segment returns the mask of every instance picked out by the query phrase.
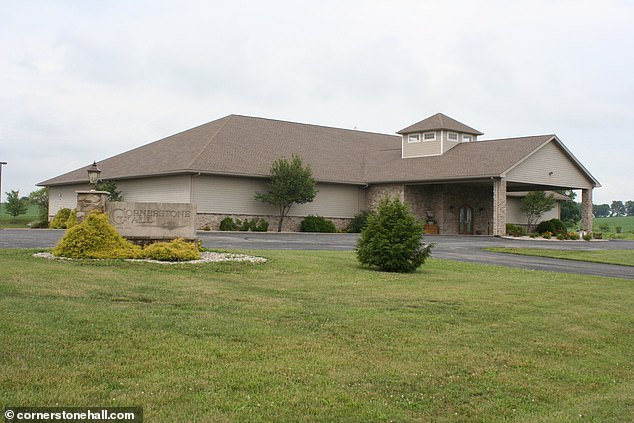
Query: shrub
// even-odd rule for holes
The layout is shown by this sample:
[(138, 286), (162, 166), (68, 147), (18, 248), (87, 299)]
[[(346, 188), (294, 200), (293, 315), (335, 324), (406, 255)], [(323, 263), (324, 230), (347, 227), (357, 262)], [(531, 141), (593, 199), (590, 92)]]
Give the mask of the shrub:
[(556, 233), (556, 238), (559, 240), (566, 240), (567, 238), (567, 234), (562, 232), (557, 234)]
[(391, 272), (414, 272), (431, 254), (432, 244), (422, 245), (423, 231), (423, 225), (416, 221), (408, 207), (397, 199), (386, 197), (380, 202), (376, 213), (368, 217), (367, 225), (362, 231), (356, 246), (356, 251), (358, 259), (362, 264), (376, 267), (381, 270)]
[(140, 247), (132, 244), (122, 237), (110, 223), (107, 215), (99, 212), (93, 212), (86, 217), (83, 222), (67, 230), (64, 236), (53, 250), (53, 255), (71, 258), (111, 259), (128, 258), (135, 258), (139, 256), (141, 252)]
[(522, 227), (518, 225), (507, 223), (506, 226), (506, 230), (507, 234), (514, 237), (518, 237), (526, 235), (526, 232), (523, 227)]
[(146, 246), (140, 254), (140, 257), (154, 260), (165, 261), (187, 261), (200, 259), (200, 253), (197, 244), (192, 242), (188, 242), (181, 238), (179, 238), (169, 242), (157, 242)]
[(261, 218), (256, 218), (258, 219), (253, 219), (252, 224), (252, 230), (258, 232), (267, 232), (269, 227), (269, 223), (268, 220)]
[(603, 239), (603, 233), (601, 232), (593, 232), (592, 235), (594, 239)]
[(367, 210), (362, 210), (353, 217), (347, 228), (347, 232), (352, 233), (360, 233), (367, 223), (368, 217), (373, 213)]
[(580, 238), (579, 233), (577, 232), (569, 232), (568, 235), (568, 239), (573, 240), (579, 240)]
[(620, 226), (616, 226), (615, 228), (615, 232), (618, 234), (620, 234), (622, 231), (622, 227)]
[(543, 233), (542, 236), (545, 239), (551, 239), (552, 235), (552, 233), (548, 231), (547, 231)]
[(220, 231), (235, 231), (239, 228), (231, 217), (225, 217), (220, 223), (219, 227)]
[(537, 227), (536, 232), (542, 234), (546, 232), (551, 232), (551, 234), (558, 234), (563, 232), (567, 232), (567, 229), (564, 223), (559, 219), (554, 218), (550, 220), (544, 221), (539, 223)]
[(302, 220), (300, 227), (300, 232), (309, 232), (332, 233), (336, 233), (336, 227), (333, 222), (323, 217), (319, 216), (313, 216), (311, 215)]
[(50, 228), (55, 229), (66, 229), (66, 223), (69, 218), (71, 213), (71, 209), (67, 208), (61, 208), (56, 214), (52, 220), (50, 224)]
[(77, 215), (76, 210), (72, 210), (68, 218), (65, 223), (66, 230), (67, 229), (69, 229), (78, 224)]
[(610, 230), (610, 226), (606, 223), (602, 223), (599, 225), (599, 229), (600, 229), (604, 232), (609, 232)]
[(583, 239), (586, 241), (590, 241), (591, 240), (593, 236), (592, 237), (592, 233), (586, 233), (583, 235)]

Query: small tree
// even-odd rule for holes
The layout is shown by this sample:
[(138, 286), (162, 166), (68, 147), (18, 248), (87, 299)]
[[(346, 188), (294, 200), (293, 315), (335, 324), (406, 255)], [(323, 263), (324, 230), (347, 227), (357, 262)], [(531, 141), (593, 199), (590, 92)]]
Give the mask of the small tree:
[(256, 193), (255, 198), (260, 201), (277, 206), (279, 210), (279, 215), (278, 232), (281, 232), (284, 219), (288, 214), (293, 205), (312, 202), (317, 193), (311, 169), (309, 165), (304, 166), (299, 156), (293, 155), (290, 163), (284, 156), (272, 163), (270, 170), (270, 178), (267, 185), (269, 190), (267, 193)]
[(111, 180), (105, 180), (99, 182), (96, 186), (96, 190), (109, 192), (108, 200), (112, 202), (123, 201), (123, 199), (121, 191), (117, 191), (117, 186), (115, 182)]
[(423, 231), (423, 225), (417, 221), (410, 211), (408, 207), (397, 199), (392, 199), (385, 197), (379, 204), (377, 212), (368, 216), (367, 222), (362, 231), (356, 247), (357, 258), (363, 265), (375, 266), (381, 270), (391, 272), (414, 272), (431, 254), (432, 244), (422, 245)]
[(532, 225), (538, 221), (545, 212), (550, 210), (555, 206), (556, 202), (553, 194), (546, 196), (545, 191), (531, 191), (522, 200), (520, 209), (528, 218), (527, 232), (530, 232)]
[(29, 194), (29, 203), (38, 207), (39, 211), (39, 217), (38, 217), (41, 222), (48, 222), (48, 209), (49, 201), (48, 188), (45, 187), (38, 190), (34, 191)]
[(12, 216), (12, 223), (15, 223), (17, 216), (21, 215), (26, 213), (28, 209), (28, 200), (25, 198), (19, 198), (19, 191), (15, 191), (11, 190), (10, 192), (6, 192), (6, 202), (4, 208), (9, 215)]

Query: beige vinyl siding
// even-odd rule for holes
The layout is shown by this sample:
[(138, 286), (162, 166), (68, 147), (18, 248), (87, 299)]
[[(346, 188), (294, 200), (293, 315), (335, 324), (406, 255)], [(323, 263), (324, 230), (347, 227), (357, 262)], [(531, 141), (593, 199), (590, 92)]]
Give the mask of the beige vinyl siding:
[[(263, 203), (255, 199), (255, 192), (266, 192), (266, 181), (263, 179), (202, 175), (193, 178), (193, 200), (197, 205), (199, 213), (243, 214), (250, 215), (277, 215), (277, 208)], [(360, 187), (351, 185), (325, 184), (317, 183), (318, 194), (312, 203), (294, 206), (291, 210), (289, 216), (304, 216), (312, 214), (328, 217), (350, 218), (365, 206), (365, 191)]]
[(573, 161), (556, 145), (554, 141), (551, 141), (509, 172), (507, 176), (507, 181), (512, 182), (522, 182), (534, 184), (541, 184), (555, 186), (568, 187), (577, 189), (590, 188), (592, 184), (575, 165)]
[(191, 175), (181, 175), (179, 176), (172, 176), (145, 178), (130, 180), (122, 180), (116, 181), (118, 190), (122, 192), (123, 200), (130, 202), (159, 202), (182, 203), (187, 203), (191, 202)]
[[(437, 155), (441, 154), (441, 131), (426, 131), (420, 133), (421, 141), (412, 143), (408, 142), (408, 134), (403, 135), (402, 144), (402, 157), (406, 158), (409, 157), (420, 157), (424, 156)], [(436, 132), (436, 139), (433, 141), (424, 141), (424, 132)]]
[(55, 216), (58, 211), (63, 208), (75, 209), (77, 205), (77, 196), (76, 191), (81, 190), (88, 190), (92, 188), (87, 184), (79, 184), (77, 185), (53, 186), (49, 187), (49, 217)]
[[(506, 219), (507, 223), (526, 225), (527, 223), (527, 218), (525, 214), (521, 212), (521, 202), (522, 198), (516, 197), (507, 197), (507, 202)], [(559, 214), (559, 208), (560, 204), (558, 201), (554, 208), (549, 211), (545, 212), (539, 221), (543, 221), (561, 217)]]

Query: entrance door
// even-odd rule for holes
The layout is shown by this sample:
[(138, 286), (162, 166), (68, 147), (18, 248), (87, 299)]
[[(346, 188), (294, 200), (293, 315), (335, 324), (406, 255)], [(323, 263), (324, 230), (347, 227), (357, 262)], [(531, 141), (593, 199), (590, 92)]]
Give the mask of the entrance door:
[(460, 207), (459, 212), (459, 234), (466, 234), (473, 235), (473, 209), (465, 204), (464, 206)]

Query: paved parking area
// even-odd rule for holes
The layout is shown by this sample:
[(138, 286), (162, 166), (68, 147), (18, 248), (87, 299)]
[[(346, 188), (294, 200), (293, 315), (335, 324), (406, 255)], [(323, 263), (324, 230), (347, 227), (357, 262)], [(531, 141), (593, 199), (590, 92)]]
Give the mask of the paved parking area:
[[(529, 269), (634, 279), (634, 267), (515, 255), (496, 253), (482, 250), (487, 247), (527, 247), (578, 250), (634, 250), (634, 241), (572, 242), (568, 241), (521, 240), (479, 236), (433, 236), (427, 235), (424, 242), (433, 242), (436, 246), (433, 251), (433, 257), (466, 262), (473, 262)], [(328, 234), (225, 232), (199, 232), (198, 235), (205, 247), (223, 249), (257, 249), (350, 251), (354, 249), (358, 235), (354, 234)], [(63, 235), (64, 230), (18, 230), (6, 229), (0, 231), (0, 248), (44, 248), (54, 246)]]

